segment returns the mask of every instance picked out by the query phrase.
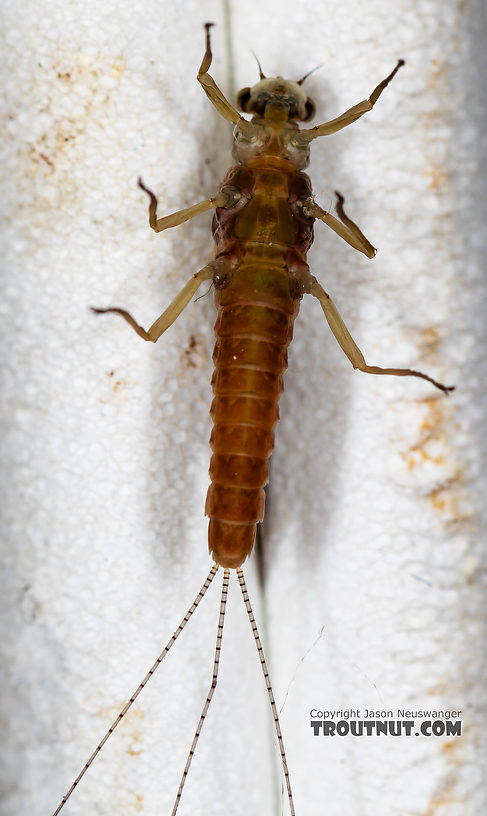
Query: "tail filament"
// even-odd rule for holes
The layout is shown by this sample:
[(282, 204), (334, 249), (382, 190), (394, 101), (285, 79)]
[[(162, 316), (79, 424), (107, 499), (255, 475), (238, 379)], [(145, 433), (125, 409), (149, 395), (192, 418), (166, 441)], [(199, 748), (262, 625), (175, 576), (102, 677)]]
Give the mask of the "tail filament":
[(266, 685), (272, 713), (281, 759), (282, 766), (286, 784), (291, 816), (295, 816), (295, 811), (290, 781), (290, 777), (287, 763), (278, 713), (270, 680), (269, 673), (255, 619), (249, 598), (244, 577), (242, 570), (239, 568), (236, 570), (244, 602), (252, 629)]
[(190, 768), (193, 756), (195, 752), (197, 744), (217, 683), (222, 640), (224, 620), (228, 592), (229, 578), (229, 569), (225, 569), (223, 579), (220, 609), (214, 658), (212, 679), (209, 691), (202, 710), (201, 714), (190, 749), (184, 770), (181, 779), (174, 805), (171, 816), (175, 816), (177, 811), (183, 790)]
[(212, 568), (201, 589), (180, 624), (163, 650), (142, 681), (118, 715), (95, 749), (72, 784), (70, 788), (53, 814), (53, 816), (57, 816), (105, 744), (109, 738), (126, 714), (138, 696), (161, 663), (169, 650), (172, 646), (186, 625), (202, 599), (210, 585), (218, 570), (218, 565), (215, 564)]

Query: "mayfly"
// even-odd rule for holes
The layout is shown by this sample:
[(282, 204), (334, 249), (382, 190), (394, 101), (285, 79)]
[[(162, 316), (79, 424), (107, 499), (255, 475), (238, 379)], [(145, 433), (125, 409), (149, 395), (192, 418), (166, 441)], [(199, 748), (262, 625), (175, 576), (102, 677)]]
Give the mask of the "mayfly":
[(453, 390), (424, 373), (406, 368), (383, 368), (367, 364), (330, 297), (309, 270), (305, 256), (312, 242), (314, 220), (321, 220), (352, 247), (373, 259), (376, 250), (344, 210), (344, 197), (337, 192), (337, 218), (315, 203), (309, 178), (303, 171), (308, 164), (310, 143), (316, 138), (337, 132), (370, 111), (403, 64), (402, 59), (368, 98), (334, 119), (312, 128), (300, 129), (298, 122), (307, 122), (314, 114), (314, 104), (301, 87), (308, 74), (297, 81), (265, 77), (259, 65), (259, 82), (238, 92), (238, 109), (252, 117), (249, 122), (230, 104), (209, 74), (212, 58), (210, 35), (211, 22), (206, 24), (206, 50), (196, 78), (220, 115), (235, 126), (233, 148), (234, 165), (228, 170), (217, 195), (173, 214), (157, 218), (157, 198), (139, 178), (139, 186), (149, 197), (149, 224), (156, 233), (179, 225), (205, 211), (214, 210), (213, 226), (214, 254), (208, 264), (192, 276), (177, 296), (147, 331), (123, 308), (92, 309), (97, 313), (115, 313), (123, 317), (142, 339), (155, 343), (179, 316), (204, 280), (213, 282), (217, 312), (213, 386), (210, 480), (205, 509), (209, 519), (209, 551), (214, 563), (202, 587), (173, 636), (92, 753), (52, 816), (57, 816), (96, 757), (166, 655), (199, 604), (221, 566), (223, 578), (212, 679), (181, 778), (171, 816), (176, 814), (197, 743), (217, 682), (230, 569), (236, 572), (264, 675), (278, 744), (291, 816), (295, 816), (295, 808), (279, 719), (265, 659), (241, 566), (253, 550), (258, 522), (263, 520), (265, 494), (284, 373), (295, 320), (304, 293), (317, 298), (335, 338), (355, 369), (375, 375), (411, 376), (424, 379), (445, 393)]

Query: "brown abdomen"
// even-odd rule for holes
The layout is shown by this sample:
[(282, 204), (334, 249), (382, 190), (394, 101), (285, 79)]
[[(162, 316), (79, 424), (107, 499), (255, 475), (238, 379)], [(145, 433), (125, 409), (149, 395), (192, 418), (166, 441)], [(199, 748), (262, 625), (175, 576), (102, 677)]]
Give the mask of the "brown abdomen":
[(275, 426), (279, 418), (278, 401), (283, 389), (282, 375), (287, 366), (287, 347), (292, 339), (293, 323), (299, 309), (299, 297), (293, 289), (293, 281), (285, 267), (245, 260), (234, 271), (230, 282), (214, 296), (219, 314), (214, 328), (217, 339), (213, 357), (215, 368), (212, 383), (215, 396), (210, 411), (214, 424), (210, 440), (213, 453), (210, 464), (211, 484), (208, 491), (205, 511), (209, 518), (209, 550), (217, 564), (231, 569), (240, 566), (251, 551), (254, 543), (257, 523), (263, 519), (265, 498), (264, 487), (268, 480), (268, 461), (273, 449)]

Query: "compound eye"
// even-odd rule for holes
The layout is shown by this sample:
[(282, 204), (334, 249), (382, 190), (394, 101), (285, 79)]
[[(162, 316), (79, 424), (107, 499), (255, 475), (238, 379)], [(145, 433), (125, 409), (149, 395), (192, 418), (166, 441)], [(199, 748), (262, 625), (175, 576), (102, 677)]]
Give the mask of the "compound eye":
[(302, 121), (308, 121), (313, 118), (316, 112), (316, 108), (315, 104), (312, 99), (308, 97), (305, 104), (306, 115)]
[(245, 87), (238, 92), (236, 100), (237, 107), (240, 111), (248, 113), (251, 112), (247, 108), (251, 95), (251, 87)]

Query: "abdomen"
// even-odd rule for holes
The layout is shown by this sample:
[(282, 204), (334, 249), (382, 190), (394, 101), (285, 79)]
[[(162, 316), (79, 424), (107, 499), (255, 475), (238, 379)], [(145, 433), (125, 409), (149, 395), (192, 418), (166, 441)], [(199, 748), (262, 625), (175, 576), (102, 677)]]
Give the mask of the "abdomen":
[(279, 418), (278, 401), (283, 389), (283, 374), (287, 366), (287, 348), (292, 338), (293, 324), (299, 309), (300, 296), (286, 266), (263, 261), (244, 259), (234, 270), (230, 281), (215, 296), (218, 315), (215, 326), (216, 342), (213, 358), (215, 367), (212, 384), (215, 397), (210, 412), (214, 423), (210, 443), (213, 453), (210, 465), (211, 484), (207, 494), (206, 513), (209, 517), (209, 550), (215, 561), (223, 567), (234, 568), (240, 566), (251, 551), (255, 540), (256, 524), (263, 519), (265, 499), (264, 487), (268, 480), (269, 460), (274, 444), (274, 428)]

